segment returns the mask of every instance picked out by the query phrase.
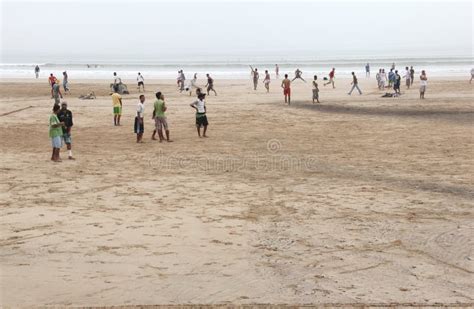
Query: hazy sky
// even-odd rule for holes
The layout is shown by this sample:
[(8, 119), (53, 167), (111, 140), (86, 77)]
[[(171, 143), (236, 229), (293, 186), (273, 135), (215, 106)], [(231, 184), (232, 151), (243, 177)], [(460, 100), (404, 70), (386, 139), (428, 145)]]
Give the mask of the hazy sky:
[(267, 54), (286, 55), (292, 52), (301, 53), (309, 52), (324, 55), (335, 53), (340, 54), (382, 52), (390, 54), (398, 53), (424, 55), (440, 53), (472, 54), (473, 42), (472, 1), (270, 1), (105, 1), (101, 0), (89, 1), (35, 1), (1, 0), (1, 47), (3, 60), (19, 57), (49, 56), (62, 58), (80, 56), (88, 58), (99, 56), (118, 58), (132, 56), (150, 57), (167, 55), (184, 56), (194, 54), (218, 54), (263, 56)]

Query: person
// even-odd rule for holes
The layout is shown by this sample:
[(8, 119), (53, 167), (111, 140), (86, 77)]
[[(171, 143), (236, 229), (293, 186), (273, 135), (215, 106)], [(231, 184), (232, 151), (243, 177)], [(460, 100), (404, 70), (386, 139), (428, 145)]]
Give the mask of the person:
[(362, 94), (362, 93), (359, 87), (358, 86), (358, 81), (356, 76), (354, 72), (352, 72), (353, 81), (351, 82), (352, 86), (352, 87), (349, 93), (348, 94), (348, 95), (352, 95), (351, 94), (354, 89), (357, 89), (360, 95)]
[(267, 91), (268, 94), (269, 92), (270, 76), (269, 72), (267, 71), (269, 70), (265, 70), (265, 77), (263, 81), (265, 87)]
[(217, 92), (215, 90), (213, 84), (214, 86), (214, 81), (212, 77), (211, 78), (210, 74), (206, 74), (207, 79), (207, 83), (205, 87), (207, 87), (207, 95), (209, 95), (210, 91), (212, 91), (216, 94), (214, 95), (217, 96)]
[(71, 131), (73, 124), (73, 117), (72, 113), (67, 107), (67, 103), (68, 102), (64, 101), (61, 104), (61, 108), (58, 113), (57, 116), (60, 122), (64, 123), (64, 126), (62, 128), (62, 138), (67, 147), (68, 153), (68, 159), (70, 160), (74, 160), (74, 158), (72, 154), (72, 142)]
[(279, 68), (278, 64), (275, 64), (275, 71), (276, 77), (278, 80), (279, 76)]
[(394, 74), (393, 69), (390, 69), (390, 71), (388, 75), (388, 82), (389, 80), (388, 87), (391, 88), (392, 88), (394, 84), (395, 80), (395, 72)]
[(138, 88), (139, 92), (141, 92), (141, 88), (143, 88), (143, 92), (145, 92), (144, 81), (144, 77), (140, 74), (142, 73), (138, 72), (137, 81)]
[(394, 84), (393, 88), (396, 94), (400, 94), (400, 91), (401, 77), (398, 73), (398, 70), (395, 70), (394, 79)]
[(382, 69), (379, 69), (379, 70), (376, 75), (376, 79), (379, 91), (381, 88), (381, 79)]
[(154, 131), (151, 139), (156, 140), (155, 136), (158, 132), (159, 140), (160, 144), (165, 138), (163, 134), (163, 129), (165, 130), (166, 138), (167, 142), (173, 142), (170, 139), (170, 133), (168, 127), (167, 119), (165, 114), (167, 107), (164, 100), (164, 96), (160, 91), (155, 94), (157, 100), (154, 103), (153, 119), (155, 120), (155, 131)]
[(182, 83), (181, 78), (181, 70), (178, 70), (177, 84), (178, 88), (178, 90), (181, 86), (181, 81)]
[(57, 78), (52, 74), (54, 73), (50, 73), (50, 75), (48, 79), (49, 84), (51, 87), (51, 98), (53, 98), (53, 87), (56, 82), (57, 82)]
[(49, 136), (52, 142), (52, 153), (51, 160), (54, 162), (61, 162), (60, 155), (60, 149), (62, 146), (62, 139), (63, 132), (62, 128), (64, 125), (64, 123), (60, 122), (57, 116), (60, 109), (59, 105), (55, 104), (53, 107), (53, 112), (49, 118)]
[(145, 97), (143, 94), (139, 96), (139, 101), (137, 105), (136, 111), (136, 115), (134, 123), (134, 131), (137, 135), (136, 143), (140, 143), (144, 142), (142, 140), (144, 132), (144, 121), (145, 101)]
[(197, 84), (196, 86), (197, 80), (197, 73), (194, 73), (193, 78), (193, 79), (188, 82), (185, 87), (185, 91), (189, 91), (189, 95), (192, 96), (192, 93), (194, 88), (198, 88)]
[(196, 110), (196, 124), (197, 132), (200, 139), (201, 137), (201, 127), (203, 127), (203, 133), (202, 137), (203, 137), (207, 138), (206, 131), (207, 133), (208, 122), (206, 113), (205, 98), (205, 94), (201, 93), (196, 101), (190, 104), (190, 106)]
[(472, 83), (472, 81), (474, 78), (474, 68), (472, 68), (471, 71), (471, 76), (470, 83)]
[(366, 77), (370, 77), (370, 66), (368, 62), (365, 67), (366, 75)]
[(317, 81), (317, 75), (314, 75), (314, 79), (312, 83), (313, 87), (312, 91), (313, 93), (313, 99), (312, 97), (313, 105), (316, 99), (317, 103), (320, 103), (319, 98), (319, 89)]
[(52, 88), (54, 101), (55, 101), (55, 104), (59, 104), (60, 102), (60, 98), (63, 98), (60, 90), (60, 86), (59, 82), (55, 82), (57, 83), (54, 83)]
[(186, 78), (185, 77), (184, 71), (182, 70), (180, 70), (180, 74), (179, 78), (180, 82), (180, 93), (184, 90), (184, 86)]
[(395, 64), (393, 61), (391, 68), (393, 70), (395, 70)]
[(425, 70), (422, 70), (420, 77), (420, 99), (424, 99), (425, 97), (425, 93), (427, 85), (427, 78)]
[(37, 80), (39, 78), (40, 68), (37, 64), (35, 68), (35, 74)]
[(288, 74), (283, 75), (285, 76), (284, 80), (282, 82), (281, 87), (283, 88), (283, 92), (285, 100), (285, 103), (289, 103), (287, 104), (290, 105), (291, 99), (291, 82), (288, 78)]
[(302, 78), (301, 74), (302, 76), (302, 71), (298, 68), (295, 72), (295, 76), (292, 81), (292, 82), (297, 79), (301, 79), (302, 80), (306, 83), (306, 81)]
[(114, 90), (117, 89), (116, 91), (118, 92), (118, 84), (119, 86), (122, 82), (120, 77), (118, 77), (116, 72), (113, 73), (114, 77), (114, 81), (113, 86), (114, 84)]
[(335, 68), (332, 68), (331, 72), (329, 74), (329, 80), (328, 82), (323, 84), (325, 86), (329, 84), (332, 84), (333, 88), (335, 88), (334, 82), (335, 74)]
[(410, 68), (410, 72), (411, 86), (412, 86), (414, 81), (415, 71), (412, 65)]
[(380, 76), (380, 89), (383, 90), (385, 89), (385, 87), (387, 79), (387, 74), (385, 73), (385, 69), (381, 69)]
[(116, 126), (120, 126), (120, 120), (122, 113), (122, 98), (120, 94), (118, 92), (118, 86), (114, 86), (114, 91), (111, 96), (112, 96), (113, 107), (114, 121), (114, 125)]
[(259, 77), (258, 69), (257, 68), (253, 69), (252, 66), (250, 66), (251, 70), (251, 74), (253, 79), (254, 89), (255, 90), (257, 90), (258, 83)]
[(405, 67), (405, 75), (402, 77), (404, 77), (406, 81), (406, 85), (407, 89), (409, 89), (411, 84), (411, 76), (410, 71), (408, 67), (409, 66)]
[(68, 75), (66, 71), (64, 71), (63, 74), (63, 87), (65, 94), (69, 93), (70, 95), (70, 90), (68, 86)]

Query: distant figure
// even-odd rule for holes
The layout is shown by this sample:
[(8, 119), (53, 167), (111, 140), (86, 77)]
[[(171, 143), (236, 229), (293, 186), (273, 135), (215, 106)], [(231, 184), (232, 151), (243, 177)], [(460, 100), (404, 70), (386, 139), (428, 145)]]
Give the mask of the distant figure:
[(35, 68), (35, 74), (37, 80), (39, 78), (40, 68), (37, 64)]
[(425, 97), (425, 93), (427, 85), (427, 77), (425, 71), (426, 70), (422, 70), (420, 77), (420, 99), (424, 99)]
[(393, 61), (391, 68), (393, 70), (395, 70), (395, 64)]
[(381, 69), (380, 78), (380, 86), (382, 90), (385, 89), (386, 84), (387, 80), (387, 74), (385, 73), (385, 69)]
[(181, 85), (181, 70), (178, 70), (177, 84), (178, 88), (179, 89)]
[(279, 76), (279, 68), (278, 64), (275, 64), (275, 71), (276, 77), (278, 80)]
[(267, 71), (269, 70), (265, 70), (265, 77), (263, 81), (265, 87), (267, 91), (267, 93), (269, 92), (270, 76), (269, 72)]
[(306, 83), (306, 82), (302, 77), (302, 71), (298, 68), (295, 72), (295, 76), (292, 81), (292, 82), (297, 79), (301, 79), (302, 80)]
[(62, 129), (63, 130), (63, 134), (62, 136), (63, 140), (67, 147), (68, 153), (68, 159), (70, 160), (74, 160), (74, 158), (72, 154), (72, 144), (71, 131), (73, 124), (73, 118), (72, 113), (67, 107), (67, 102), (63, 101), (61, 104), (61, 108), (58, 113), (57, 116), (60, 122), (64, 123), (64, 125)]
[(379, 70), (376, 75), (376, 79), (379, 91), (381, 88), (381, 79), (382, 69), (379, 69)]
[(370, 66), (368, 62), (365, 67), (366, 75), (366, 77), (370, 77)]
[(206, 74), (207, 80), (207, 85), (206, 83), (207, 91), (207, 95), (209, 95), (210, 91), (212, 91), (216, 94), (214, 95), (217, 96), (217, 93), (214, 88), (214, 81), (212, 77), (211, 78), (210, 74)]
[(414, 79), (415, 71), (412, 65), (410, 68), (410, 73), (411, 85), (413, 85)]
[(68, 86), (68, 75), (66, 71), (64, 71), (63, 74), (63, 88), (65, 92), (65, 94), (68, 93), (70, 94), (70, 90)]
[(112, 96), (113, 107), (114, 123), (115, 126), (120, 126), (120, 120), (122, 113), (122, 98), (120, 94), (118, 92), (118, 85), (117, 85), (115, 86), (114, 87), (114, 91), (111, 96)]
[(51, 160), (54, 162), (61, 162), (60, 155), (60, 149), (62, 146), (62, 136), (63, 132), (62, 128), (64, 125), (64, 123), (59, 121), (57, 115), (60, 109), (59, 105), (55, 104), (53, 107), (53, 111), (49, 118), (49, 137), (51, 138), (52, 146), (52, 153)]
[(143, 143), (144, 125), (145, 97), (143, 94), (139, 96), (139, 103), (137, 104), (135, 121), (134, 122), (134, 131), (137, 135), (136, 143)]
[(183, 70), (180, 70), (179, 80), (180, 82), (180, 91), (181, 93), (184, 89), (185, 79), (186, 81), (185, 75)]
[(282, 82), (281, 87), (283, 88), (283, 92), (285, 100), (285, 103), (289, 103), (287, 104), (290, 105), (291, 99), (291, 82), (288, 78), (288, 74), (285, 74), (285, 77), (283, 81)]
[(319, 90), (317, 80), (317, 75), (314, 75), (314, 79), (312, 83), (313, 87), (312, 91), (313, 93), (312, 101), (314, 105), (316, 99), (317, 103), (321, 103), (319, 101)]
[(122, 82), (120, 77), (118, 77), (116, 72), (113, 73), (114, 78), (114, 82), (113, 84), (114, 88), (121, 84)]
[(405, 78), (406, 84), (407, 89), (409, 89), (411, 84), (411, 76), (410, 71), (408, 67), (405, 67), (405, 75), (403, 77)]
[(393, 88), (396, 94), (400, 94), (401, 77), (398, 73), (398, 70), (395, 70), (394, 77), (394, 83)]
[(359, 87), (358, 86), (358, 81), (356, 76), (354, 72), (352, 72), (353, 81), (351, 82), (352, 86), (352, 87), (349, 93), (348, 94), (348, 95), (352, 95), (351, 94), (354, 89), (357, 89), (360, 95), (362, 94), (362, 93)]
[(143, 90), (143, 92), (145, 92), (144, 81), (144, 77), (140, 74), (142, 73), (138, 72), (137, 80), (137, 84), (139, 92), (141, 92), (141, 87)]
[(390, 69), (390, 71), (388, 75), (388, 82), (389, 80), (388, 87), (391, 88), (392, 88), (394, 84), (396, 75), (395, 74), (393, 71), (393, 69)]
[(201, 127), (203, 127), (203, 133), (202, 137), (203, 137), (207, 138), (206, 131), (207, 133), (208, 122), (206, 113), (205, 98), (205, 94), (201, 93), (196, 101), (190, 104), (190, 106), (196, 110), (196, 124), (197, 132), (200, 139), (201, 137)]
[(55, 83), (56, 85), (57, 79), (53, 74), (54, 73), (51, 73), (48, 79), (49, 84), (51, 87), (51, 98), (53, 98), (53, 87)]
[(335, 68), (332, 68), (331, 72), (329, 74), (329, 80), (328, 82), (323, 84), (325, 86), (329, 84), (332, 84), (333, 88), (335, 88), (334, 82), (335, 74)]
[(251, 74), (253, 79), (254, 89), (255, 90), (257, 90), (258, 83), (259, 77), (258, 69), (257, 68), (253, 69), (252, 66), (250, 66), (251, 70)]
[(472, 68), (471, 71), (471, 75), (470, 84), (474, 78), (474, 68)]

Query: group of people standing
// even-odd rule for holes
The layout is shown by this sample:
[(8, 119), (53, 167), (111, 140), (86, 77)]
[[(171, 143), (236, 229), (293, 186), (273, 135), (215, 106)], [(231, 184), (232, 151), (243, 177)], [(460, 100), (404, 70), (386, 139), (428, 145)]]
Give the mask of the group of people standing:
[[(376, 75), (377, 86), (379, 90), (393, 89), (395, 93), (393, 94), (398, 97), (401, 93), (400, 89), (401, 87), (401, 80), (404, 79), (407, 91), (411, 86), (412, 88), (415, 78), (415, 71), (413, 66), (406, 66), (404, 75), (402, 77), (399, 73), (395, 68), (395, 64), (393, 63), (387, 76), (384, 68), (380, 68)], [(425, 70), (422, 70), (420, 76), (420, 99), (424, 99), (424, 97), (427, 85), (427, 78)]]

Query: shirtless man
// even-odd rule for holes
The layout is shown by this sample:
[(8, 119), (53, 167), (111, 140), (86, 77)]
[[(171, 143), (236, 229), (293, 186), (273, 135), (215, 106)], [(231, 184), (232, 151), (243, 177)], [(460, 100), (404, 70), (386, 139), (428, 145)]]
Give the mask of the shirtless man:
[(298, 68), (295, 72), (295, 76), (293, 80), (291, 81), (297, 80), (295, 79), (300, 79), (304, 81), (306, 84), (306, 81), (302, 78), (301, 74), (302, 76), (302, 71)]
[(256, 67), (254, 70), (252, 66), (250, 66), (251, 70), (252, 78), (253, 78), (254, 90), (257, 90), (258, 83), (259, 77), (258, 69)]
[(217, 93), (214, 88), (214, 81), (210, 74), (206, 74), (207, 79), (207, 83), (205, 87), (207, 87), (207, 95), (209, 95), (210, 91), (212, 91), (216, 94), (214, 95), (217, 96)]
[(263, 82), (267, 91), (267, 93), (269, 92), (270, 76), (269, 72), (267, 71), (269, 70), (265, 70), (265, 77)]
[(285, 74), (285, 78), (282, 82), (281, 87), (283, 88), (283, 92), (285, 100), (285, 103), (289, 103), (287, 104), (290, 105), (291, 97), (291, 90), (290, 85), (291, 87), (291, 82), (288, 78), (288, 74)]

